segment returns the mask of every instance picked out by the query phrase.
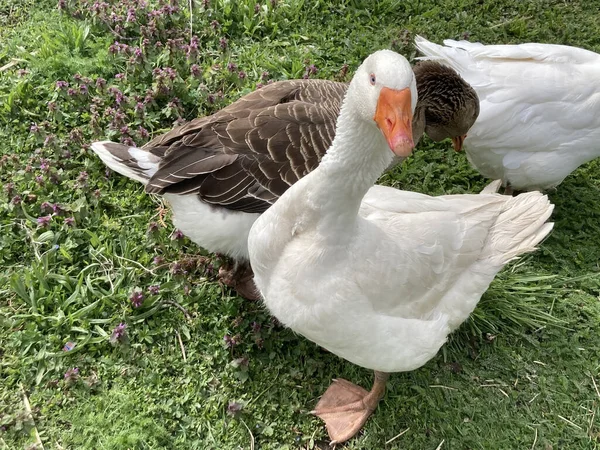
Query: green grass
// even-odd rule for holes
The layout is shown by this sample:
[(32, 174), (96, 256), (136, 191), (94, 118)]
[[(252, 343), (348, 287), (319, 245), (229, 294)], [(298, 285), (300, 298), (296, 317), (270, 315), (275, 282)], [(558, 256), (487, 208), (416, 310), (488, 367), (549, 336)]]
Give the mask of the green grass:
[[(172, 127), (173, 121), (216, 111), (266, 80), (301, 77), (313, 63), (319, 78), (347, 80), (362, 59), (377, 48), (391, 48), (413, 57), (412, 39), (417, 33), (437, 41), (465, 36), (484, 43), (549, 42), (576, 45), (600, 52), (600, 2), (479, 0), (415, 1), (262, 1), (256, 14), (255, 1), (212, 0), (208, 9), (195, 0), (191, 19), (187, 2), (181, 2), (179, 11), (160, 18), (140, 61), (109, 50), (114, 41), (143, 47), (140, 25), (149, 25), (145, 10), (120, 30), (102, 15), (89, 12), (94, 2), (69, 2), (61, 13), (53, 2), (0, 1), (0, 67), (13, 63), (0, 76), (0, 296), (0, 449), (32, 448), (38, 432), (45, 448), (136, 449), (156, 448), (207, 449), (301, 449), (323, 447), (327, 437), (322, 423), (308, 414), (333, 377), (343, 377), (368, 387), (373, 374), (331, 355), (282, 327), (257, 303), (245, 302), (214, 282), (218, 258), (192, 264), (188, 257), (203, 252), (187, 240), (171, 240), (171, 223), (148, 232), (148, 223), (157, 221), (158, 200), (144, 194), (140, 185), (117, 175), (106, 176), (104, 167), (88, 148), (90, 140), (129, 137), (141, 144), (148, 139), (138, 126), (153, 134)], [(385, 398), (360, 435), (345, 446), (349, 449), (437, 448), (448, 449), (600, 449), (600, 305), (600, 162), (594, 161), (576, 171), (550, 196), (555, 205), (555, 230), (537, 252), (502, 271), (470, 319), (455, 333), (436, 358), (417, 371), (392, 375)], [(446, 141), (437, 145), (424, 138), (419, 150), (400, 168), (381, 178), (387, 184), (432, 194), (478, 192), (486, 183)], [(183, 37), (189, 43), (190, 21), (199, 41), (199, 53), (188, 59), (184, 50), (153, 44)], [(118, 323), (127, 324), (127, 338), (114, 345), (109, 340)], [(153, 70), (169, 67), (178, 71), (174, 80), (158, 80)], [(62, 207), (45, 228), (36, 219), (52, 213), (44, 201)], [(60, 79), (74, 89), (85, 83), (89, 91), (71, 95), (55, 85)], [(146, 294), (141, 308), (133, 308), (129, 298), (136, 288)], [(107, 11), (127, 15), (128, 1), (112, 2)], [(134, 109), (149, 88), (155, 91), (141, 114)], [(63, 374), (77, 366), (80, 375), (66, 380)], [(113, 87), (128, 97), (119, 107)], [(123, 124), (114, 121), (115, 110), (123, 113)], [(161, 285), (159, 294), (148, 293), (150, 285)], [(77, 343), (72, 351), (61, 350), (68, 341)], [(231, 348), (225, 343), (225, 335), (238, 342)], [(98, 76), (106, 80), (106, 87), (96, 86)], [(64, 217), (74, 218), (73, 226), (64, 223)], [(32, 409), (28, 414), (23, 391)]]

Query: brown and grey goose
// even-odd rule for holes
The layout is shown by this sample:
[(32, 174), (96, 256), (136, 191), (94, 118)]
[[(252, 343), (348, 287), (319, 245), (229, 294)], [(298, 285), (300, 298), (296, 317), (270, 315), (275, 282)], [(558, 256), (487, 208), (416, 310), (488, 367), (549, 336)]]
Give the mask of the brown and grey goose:
[[(348, 84), (324, 80), (310, 79), (281, 81), (260, 88), (210, 116), (198, 118), (157, 137), (140, 148), (107, 141), (93, 143), (92, 148), (110, 169), (144, 184), (146, 192), (162, 195), (171, 205), (174, 225), (196, 244), (210, 251), (224, 254), (235, 260), (234, 269), (221, 273), (222, 282), (233, 287), (244, 297), (253, 299), (256, 295), (248, 262), (247, 237), (253, 222), (294, 183), (315, 168), (333, 140), (337, 118)], [(475, 91), (452, 69), (431, 61), (417, 63), (414, 69), (417, 83), (418, 101), (413, 122), (413, 139), (416, 144), (424, 132), (437, 141), (451, 137), (455, 150), (460, 150), (466, 133), (479, 114), (479, 102)]]

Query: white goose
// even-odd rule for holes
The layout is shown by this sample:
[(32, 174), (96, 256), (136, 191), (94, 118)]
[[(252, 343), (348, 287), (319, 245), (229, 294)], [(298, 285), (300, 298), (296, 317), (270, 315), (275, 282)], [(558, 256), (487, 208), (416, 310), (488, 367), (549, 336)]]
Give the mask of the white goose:
[(381, 50), (368, 57), (357, 70), (341, 108), (334, 140), (318, 167), (290, 187), (254, 224), (249, 235), (248, 248), (256, 283), (269, 310), (285, 325), (332, 352), (356, 364), (376, 371), (373, 389), (369, 392), (345, 380), (336, 380), (322, 397), (314, 412), (325, 421), (330, 436), (334, 442), (342, 442), (356, 434), (376, 407), (385, 390), (385, 382), (390, 372), (414, 370), (434, 357), (450, 333), (468, 317), (499, 270), (509, 261), (523, 253), (531, 251), (552, 229), (553, 224), (546, 222), (553, 209), (546, 196), (536, 192), (510, 197), (490, 192), (499, 187), (499, 181), (492, 184), (485, 194), (435, 197), (373, 185), (394, 155), (405, 157), (412, 151), (410, 123), (416, 100), (414, 76), (406, 59), (392, 51)]
[(581, 165), (600, 156), (600, 55), (584, 49), (560, 45), (530, 43), (518, 45), (485, 45), (463, 41), (444, 40), (445, 47), (432, 43), (418, 36), (414, 42), (427, 59), (434, 59), (455, 69), (476, 91), (480, 100), (480, 114), (463, 145), (469, 160), (480, 173), (492, 179), (502, 179), (503, 183), (516, 190), (548, 189), (557, 186), (573, 171)]

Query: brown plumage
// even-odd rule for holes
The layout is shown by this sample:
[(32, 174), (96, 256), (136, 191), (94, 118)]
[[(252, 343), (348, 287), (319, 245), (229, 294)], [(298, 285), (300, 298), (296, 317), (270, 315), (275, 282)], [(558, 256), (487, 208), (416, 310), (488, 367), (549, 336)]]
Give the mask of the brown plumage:
[(250, 212), (263, 212), (290, 186), (317, 166), (333, 139), (340, 106), (347, 87), (345, 84), (322, 80), (293, 80), (273, 83), (247, 95), (213, 115), (196, 119), (148, 142), (143, 148), (157, 155), (164, 155), (157, 172), (149, 181), (146, 188), (147, 192), (161, 194), (166, 192), (183, 194), (196, 193), (207, 203), (219, 205), (229, 209)]
[(480, 108), (478, 96), (473, 88), (453, 69), (433, 61), (423, 61), (416, 64), (413, 68), (415, 75), (419, 97), (417, 107), (424, 113), (424, 132), (435, 141), (457, 137), (465, 135), (478, 117)]
[[(154, 139), (142, 148), (162, 159), (158, 169), (146, 185), (146, 191), (152, 193), (197, 194), (204, 202), (233, 210), (255, 213), (264, 212), (286, 189), (315, 168), (333, 140), (337, 118), (348, 84), (315, 79), (281, 81), (266, 86), (245, 96), (211, 116), (196, 119)], [(413, 123), (413, 136), (416, 143), (424, 131), (434, 140), (465, 135), (477, 117), (480, 105), (474, 91), (454, 70), (426, 60), (416, 65), (415, 72), (419, 97)]]

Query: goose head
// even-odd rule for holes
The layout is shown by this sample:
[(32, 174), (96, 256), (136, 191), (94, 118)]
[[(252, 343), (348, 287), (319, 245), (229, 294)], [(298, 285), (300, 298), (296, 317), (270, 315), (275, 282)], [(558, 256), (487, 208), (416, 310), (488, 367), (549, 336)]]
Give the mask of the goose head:
[(415, 78), (411, 66), (404, 57), (390, 50), (380, 50), (368, 56), (357, 70), (350, 84), (345, 102), (360, 120), (376, 125), (383, 135), (391, 151), (398, 156), (403, 157), (410, 155), (414, 146), (412, 132), (412, 119), (417, 101), (417, 91)]
[[(416, 64), (413, 69), (415, 74), (417, 87), (419, 94), (419, 103), (416, 115), (424, 123), (424, 132), (433, 140), (437, 142), (451, 137), (455, 151), (460, 151), (468, 131), (476, 120), (479, 114), (479, 99), (474, 89), (453, 69), (434, 61), (423, 61)], [(421, 122), (421, 131), (422, 133), (423, 123)]]

